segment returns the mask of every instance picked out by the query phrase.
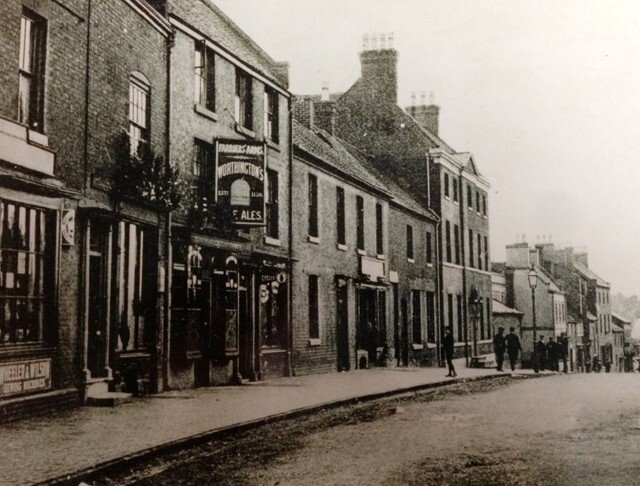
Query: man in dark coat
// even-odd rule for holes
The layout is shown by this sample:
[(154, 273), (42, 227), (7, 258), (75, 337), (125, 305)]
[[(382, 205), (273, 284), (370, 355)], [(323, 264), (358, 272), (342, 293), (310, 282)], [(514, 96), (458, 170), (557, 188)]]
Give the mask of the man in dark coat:
[(558, 362), (557, 349), (556, 344), (553, 337), (550, 336), (546, 345), (547, 367), (550, 371), (558, 371)]
[(569, 351), (569, 343), (567, 338), (566, 333), (562, 333), (559, 342), (559, 347), (558, 347), (563, 364), (563, 372), (566, 373), (568, 372), (567, 360)]
[(450, 327), (446, 327), (442, 343), (443, 352), (448, 366), (448, 372), (447, 377), (453, 377), (457, 376), (454, 366), (452, 362), (453, 357), (454, 353), (454, 339)]
[(497, 367), (497, 371), (503, 371), (504, 356), (506, 348), (506, 340), (503, 334), (504, 330), (503, 326), (498, 328), (498, 333), (494, 336), (493, 341), (494, 352), (496, 360)]
[(513, 371), (515, 370), (515, 366), (517, 362), (518, 356), (521, 351), (521, 345), (518, 336), (514, 333), (515, 329), (514, 327), (510, 327), (510, 333), (505, 337), (507, 353), (509, 358), (511, 369)]
[(540, 335), (538, 341), (535, 345), (535, 352), (536, 356), (534, 358), (534, 370), (538, 367), (540, 371), (544, 371), (546, 362), (546, 346), (544, 342), (544, 336)]

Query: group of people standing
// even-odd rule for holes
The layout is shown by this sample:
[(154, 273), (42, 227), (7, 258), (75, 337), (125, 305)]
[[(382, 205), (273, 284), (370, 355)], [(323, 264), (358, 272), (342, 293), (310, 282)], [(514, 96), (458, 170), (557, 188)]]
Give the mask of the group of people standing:
[[(563, 372), (568, 372), (567, 364), (568, 346), (568, 340), (564, 332), (557, 342), (550, 336), (545, 344), (544, 336), (540, 336), (538, 341), (534, 344), (534, 353), (532, 359), (532, 366), (535, 372), (543, 371), (547, 369), (551, 371), (559, 371), (559, 360), (563, 361)], [(505, 351), (509, 358), (511, 369), (513, 371), (519, 355), (522, 350), (519, 338), (515, 333), (515, 328), (511, 326), (509, 334), (505, 336), (503, 327), (499, 327), (497, 333), (493, 339), (494, 352), (498, 371), (503, 371), (503, 366)]]
[(515, 327), (510, 327), (509, 334), (505, 336), (503, 327), (499, 327), (498, 331), (493, 340), (494, 351), (497, 367), (497, 371), (503, 371), (503, 366), (505, 351), (508, 356), (511, 369), (514, 372), (518, 357), (522, 350), (519, 338), (515, 333)]

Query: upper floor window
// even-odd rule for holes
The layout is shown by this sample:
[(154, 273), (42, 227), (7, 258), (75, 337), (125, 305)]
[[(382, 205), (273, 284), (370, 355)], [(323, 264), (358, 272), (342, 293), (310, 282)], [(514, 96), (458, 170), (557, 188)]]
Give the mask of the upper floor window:
[(427, 264), (432, 264), (433, 262), (432, 245), (432, 236), (430, 232), (426, 232), (426, 260)]
[(346, 244), (346, 240), (345, 211), (345, 193), (344, 188), (338, 186), (336, 189), (336, 201), (337, 223), (337, 243), (342, 245)]
[(450, 263), (452, 262), (452, 258), (451, 235), (451, 225), (449, 221), (445, 221), (445, 234), (446, 242), (445, 240), (446, 256), (446, 260), (449, 264)]
[(266, 193), (267, 197), (266, 205), (267, 219), (266, 233), (269, 238), (279, 239), (279, 187), (278, 172), (271, 169), (267, 169), (267, 189)]
[(482, 212), (484, 216), (487, 216), (487, 199), (486, 195), (483, 195), (482, 198)]
[(484, 236), (484, 260), (485, 270), (489, 271), (490, 270), (489, 265), (489, 254), (488, 237)]
[(446, 173), (444, 175), (444, 193), (445, 197), (449, 197), (450, 196), (449, 179), (449, 175), (450, 174)]
[(308, 236), (317, 237), (319, 236), (318, 229), (318, 186), (317, 177), (312, 174), (308, 174), (308, 181)]
[(44, 111), (47, 28), (47, 21), (27, 9), (23, 9), (21, 21), (19, 60), (19, 94), (18, 117), (19, 122), (38, 132), (44, 132)]
[(478, 259), (478, 269), (482, 269), (483, 268), (482, 263), (483, 265), (482, 250), (482, 238), (480, 234), (477, 234), (477, 239)]
[(479, 215), (481, 211), (480, 195), (480, 192), (476, 192), (476, 210)]
[(356, 196), (356, 209), (357, 227), (356, 229), (357, 233), (356, 235), (357, 239), (356, 243), (357, 249), (361, 250), (365, 250), (364, 225), (364, 199), (360, 196)]
[(474, 266), (474, 245), (473, 230), (469, 228), (469, 266), (472, 267)]
[(195, 148), (193, 170), (193, 188), (196, 199), (195, 203), (196, 208), (205, 212), (209, 210), (214, 200), (214, 183), (213, 170), (215, 162), (215, 154), (213, 145), (199, 140), (195, 140)]
[(411, 225), (407, 225), (406, 228), (406, 246), (407, 258), (413, 260), (414, 258), (413, 232), (413, 229)]
[(265, 86), (264, 97), (264, 136), (269, 139), (275, 142), (279, 142), (279, 97), (278, 92), (271, 88)]
[(453, 177), (452, 179), (453, 197), (454, 202), (458, 202), (459, 201), (458, 186), (458, 182), (457, 178)]
[(129, 135), (130, 139), (131, 153), (134, 154), (138, 151), (140, 144), (149, 142), (149, 82), (145, 76), (137, 72), (132, 74), (130, 78), (129, 97)]
[(454, 224), (454, 247), (455, 263), (459, 265), (461, 263), (460, 258), (460, 235), (459, 226), (456, 224)]
[(473, 208), (472, 186), (469, 183), (466, 187), (467, 187), (467, 204), (470, 210), (471, 209)]
[(237, 123), (244, 127), (251, 129), (253, 124), (252, 113), (252, 78), (245, 72), (238, 68), (236, 68), (236, 82), (235, 105), (235, 119)]
[(376, 251), (378, 255), (384, 255), (384, 242), (383, 213), (383, 208), (381, 204), (377, 202), (376, 207)]
[(204, 42), (196, 43), (194, 65), (194, 88), (195, 102), (203, 106), (210, 111), (215, 111), (215, 57), (214, 53), (211, 49), (207, 48)]

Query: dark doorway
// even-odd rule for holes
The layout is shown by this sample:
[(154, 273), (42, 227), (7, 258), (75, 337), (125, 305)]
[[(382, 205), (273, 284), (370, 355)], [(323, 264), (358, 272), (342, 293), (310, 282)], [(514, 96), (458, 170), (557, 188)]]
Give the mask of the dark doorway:
[(337, 331), (336, 329), (337, 342), (338, 371), (349, 371), (350, 367), (349, 352), (349, 333), (348, 310), (348, 282), (343, 278), (336, 278), (337, 294)]
[(109, 253), (109, 225), (99, 221), (91, 221), (89, 228), (88, 281), (88, 342), (87, 365), (92, 377), (107, 377), (107, 364), (106, 359), (107, 355), (108, 297), (108, 277), (107, 273)]
[(256, 380), (255, 369), (253, 365), (254, 347), (254, 331), (253, 326), (252, 297), (251, 276), (243, 273), (240, 273), (240, 282), (238, 291), (239, 305), (239, 369), (243, 379)]
[(407, 300), (403, 298), (401, 301), (401, 323), (402, 327), (401, 329), (400, 360), (402, 366), (408, 366), (409, 360), (408, 351), (409, 333), (408, 310), (408, 305)]
[(385, 353), (387, 348), (386, 337), (386, 291), (374, 288), (361, 288), (358, 293), (358, 317), (357, 350), (366, 351), (369, 365), (381, 365), (385, 364), (386, 358)]

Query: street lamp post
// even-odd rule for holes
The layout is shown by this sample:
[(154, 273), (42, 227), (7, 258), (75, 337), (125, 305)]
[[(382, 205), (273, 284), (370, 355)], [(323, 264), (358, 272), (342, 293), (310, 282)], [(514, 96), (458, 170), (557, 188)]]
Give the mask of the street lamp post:
[(472, 338), (473, 340), (473, 346), (472, 351), (474, 356), (478, 356), (477, 341), (477, 336), (478, 310), (480, 303), (480, 299), (479, 294), (476, 288), (472, 286), (470, 293), (469, 300), (470, 320), (473, 324), (472, 330), (473, 330)]
[(529, 286), (530, 284), (532, 299), (532, 314), (533, 336), (532, 364), (532, 367), (537, 374), (539, 370), (538, 365), (538, 354), (536, 348), (537, 344), (536, 340), (537, 336), (536, 310), (535, 299), (535, 291), (537, 284), (537, 279), (538, 277), (536, 271), (532, 269), (528, 274)]

